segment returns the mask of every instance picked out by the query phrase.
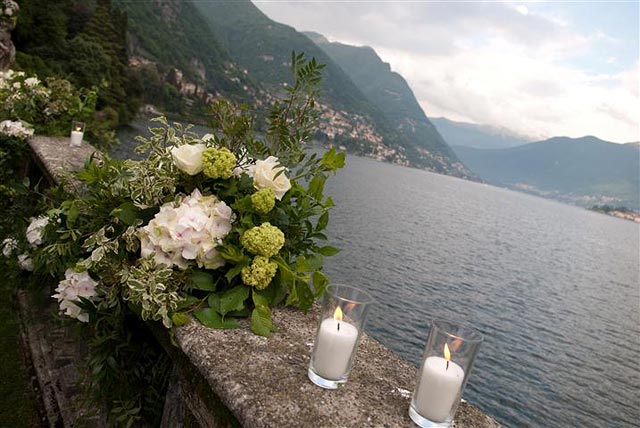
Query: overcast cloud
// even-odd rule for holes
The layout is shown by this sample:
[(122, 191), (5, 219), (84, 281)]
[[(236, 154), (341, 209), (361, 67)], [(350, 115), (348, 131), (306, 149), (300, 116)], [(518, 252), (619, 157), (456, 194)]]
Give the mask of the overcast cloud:
[(350, 44), (372, 46), (385, 61), (406, 78), (427, 115), (503, 127), (538, 139), (559, 135), (573, 136), (594, 135), (609, 141), (624, 142), (640, 140), (640, 119), (638, 44), (638, 3), (617, 3), (613, 4), (477, 2), (364, 1), (255, 1), (256, 5), (274, 20), (290, 25), (302, 31), (317, 31), (332, 40)]

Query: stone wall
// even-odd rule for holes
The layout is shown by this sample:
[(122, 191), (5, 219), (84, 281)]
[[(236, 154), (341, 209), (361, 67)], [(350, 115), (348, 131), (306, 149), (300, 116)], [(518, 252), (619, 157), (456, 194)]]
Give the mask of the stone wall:
[[(414, 426), (408, 416), (410, 393), (415, 386), (416, 368), (365, 334), (361, 343), (354, 369), (345, 388), (331, 391), (316, 387), (306, 377), (318, 313), (313, 311), (307, 315), (287, 307), (273, 310), (273, 320), (278, 330), (270, 339), (254, 335), (245, 323), (240, 329), (226, 330), (209, 329), (194, 321), (176, 330), (174, 345), (162, 325), (148, 324), (151, 330), (173, 360), (175, 376), (170, 385), (163, 417), (163, 427), (198, 426), (204, 428), (242, 427), (247, 428), (315, 428), (370, 427), (398, 428)], [(70, 147), (68, 138), (32, 137), (29, 142), (35, 159), (52, 182), (58, 182), (68, 176), (67, 171), (80, 168), (95, 150), (90, 146)], [(464, 401), (456, 415), (455, 424), (456, 428), (495, 428), (499, 423)], [(68, 185), (74, 187), (78, 185), (71, 180)]]

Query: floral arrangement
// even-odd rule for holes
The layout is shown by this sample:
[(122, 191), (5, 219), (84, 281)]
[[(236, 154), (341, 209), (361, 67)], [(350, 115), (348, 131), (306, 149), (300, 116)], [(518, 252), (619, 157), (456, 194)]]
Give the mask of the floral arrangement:
[(77, 177), (85, 186), (48, 212), (46, 218), (34, 219), (27, 231), (28, 241), (38, 249), (32, 252), (35, 270), (63, 277), (53, 296), (59, 303), (61, 313), (91, 325), (110, 315), (131, 311), (144, 320), (159, 320), (168, 328), (181, 325), (195, 318), (210, 328), (237, 328), (239, 319), (249, 317), (252, 331), (268, 337), (274, 329), (271, 319), (271, 307), (283, 303), (308, 311), (315, 298), (322, 295), (329, 279), (322, 273), (323, 258), (338, 253), (334, 247), (322, 244), (332, 202), (323, 192), (326, 179), (344, 164), (344, 155), (332, 149), (321, 155), (304, 147), (311, 140), (317, 117), (315, 101), (321, 66), (294, 55), (295, 84), (290, 87), (288, 97), (274, 106), (269, 118), (269, 129), (259, 139), (254, 133), (253, 119), (245, 108), (239, 108), (221, 100), (213, 106), (213, 133), (202, 136), (192, 132), (190, 127), (158, 118), (149, 138), (138, 137), (138, 152), (147, 154), (146, 159), (118, 161), (107, 157), (89, 162)]

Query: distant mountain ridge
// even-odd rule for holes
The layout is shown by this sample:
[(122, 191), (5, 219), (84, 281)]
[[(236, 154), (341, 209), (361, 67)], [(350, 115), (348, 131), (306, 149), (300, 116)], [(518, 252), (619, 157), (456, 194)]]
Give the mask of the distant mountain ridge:
[[(412, 143), (405, 147), (410, 158), (420, 158), (440, 166), (447, 159), (456, 159), (456, 156), (436, 128), (426, 116), (405, 79), (399, 74), (392, 71), (390, 65), (384, 62), (370, 46), (359, 47), (336, 42), (330, 42), (322, 35), (312, 32), (305, 33), (312, 40), (342, 68), (367, 98), (380, 109), (387, 119), (395, 124), (396, 129), (402, 138)], [(452, 167), (458, 170), (457, 175), (469, 178), (470, 174), (461, 162), (453, 162)], [(439, 172), (451, 173), (451, 171), (435, 169)]]
[(488, 125), (484, 125), (455, 121), (442, 117), (438, 118), (431, 118), (432, 123), (434, 124), (440, 133), (451, 146), (462, 146), (486, 149), (493, 149), (513, 147), (526, 144), (534, 141), (535, 139), (524, 136), (518, 135), (508, 130)]
[(607, 142), (592, 136), (580, 138), (556, 137), (546, 140), (506, 149), (480, 149), (458, 146), (452, 147), (464, 163), (481, 178), (492, 184), (508, 187), (585, 206), (590, 206), (598, 204), (621, 205), (640, 212), (640, 144), (618, 144)]

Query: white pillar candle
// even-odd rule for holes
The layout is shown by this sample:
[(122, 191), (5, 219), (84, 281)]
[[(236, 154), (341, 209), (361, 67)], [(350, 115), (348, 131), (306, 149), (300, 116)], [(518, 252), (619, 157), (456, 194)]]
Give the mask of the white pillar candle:
[(329, 318), (322, 321), (318, 334), (313, 357), (313, 368), (316, 374), (328, 380), (340, 380), (346, 373), (348, 369), (350, 359), (355, 347), (358, 336), (358, 329), (354, 326), (346, 322)]
[(464, 379), (464, 370), (456, 363), (449, 361), (441, 357), (433, 356), (427, 358), (425, 361), (418, 390), (415, 399), (415, 403), (416, 409), (421, 416), (435, 422), (443, 422), (449, 415), (458, 398), (462, 383)]
[(81, 144), (83, 140), (83, 136), (84, 132), (80, 131), (72, 130), (71, 133), (71, 146), (81, 146)]

